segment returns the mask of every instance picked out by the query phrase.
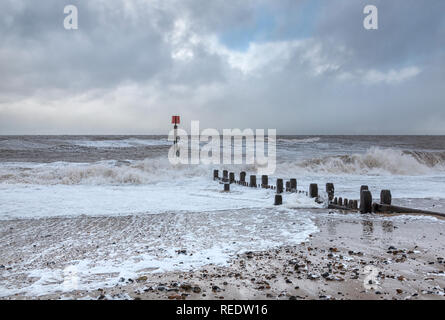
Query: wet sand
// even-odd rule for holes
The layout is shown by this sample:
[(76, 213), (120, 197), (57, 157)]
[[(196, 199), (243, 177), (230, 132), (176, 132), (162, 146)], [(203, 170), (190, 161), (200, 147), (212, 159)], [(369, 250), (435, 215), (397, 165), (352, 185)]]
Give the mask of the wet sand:
[[(329, 214), (314, 210), (312, 214), (313, 220), (320, 231), (312, 234), (307, 242), (293, 246), (282, 246), (271, 250), (247, 252), (234, 257), (227, 266), (207, 265), (188, 272), (183, 271), (154, 273), (148, 270), (133, 278), (121, 278), (119, 283), (111, 287), (101, 287), (94, 290), (60, 292), (42, 295), (16, 294), (2, 297), (2, 299), (215, 299), (445, 299), (445, 221), (434, 218), (422, 218), (333, 213)], [(46, 262), (49, 270), (74, 258), (72, 249), (62, 247), (55, 249), (52, 245), (69, 237), (78, 242), (80, 236), (89, 234), (84, 230), (91, 230), (90, 242), (83, 238), (84, 248), (75, 247), (79, 256), (89, 251), (100, 257), (100, 242), (95, 250), (94, 240), (101, 231), (106, 238), (107, 228), (97, 228), (97, 224), (119, 225), (120, 221), (132, 219), (128, 217), (117, 217), (97, 220), (85, 217), (81, 219), (46, 219), (2, 221), (0, 261), (0, 281), (14, 275), (13, 283), (36, 281), (22, 273), (13, 273), (14, 263), (20, 260), (32, 265), (34, 261), (26, 261), (30, 255), (24, 248), (32, 247), (38, 237), (40, 241), (34, 250), (41, 251), (41, 263)], [(118, 245), (131, 246), (132, 235), (121, 231), (122, 242)], [(44, 231), (55, 230), (64, 226), (66, 232), (52, 233), (50, 237), (45, 237)], [(28, 239), (26, 230), (32, 227), (36, 233), (34, 239)], [(135, 220), (132, 224), (137, 222), (140, 228), (141, 221)], [(41, 229), (35, 229), (39, 224)]]

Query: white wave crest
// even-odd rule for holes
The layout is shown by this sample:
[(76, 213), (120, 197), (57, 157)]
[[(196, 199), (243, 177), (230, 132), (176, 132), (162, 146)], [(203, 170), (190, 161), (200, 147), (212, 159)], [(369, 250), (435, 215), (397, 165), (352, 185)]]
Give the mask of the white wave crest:
[[(245, 171), (249, 173), (256, 173), (256, 165), (217, 166), (211, 165), (172, 165), (166, 157), (132, 161), (118, 161), (114, 160), (91, 163), (81, 163), (59, 162), (44, 164), (21, 163), (11, 164), (1, 164), (0, 169), (0, 183), (15, 184), (45, 184), (49, 185), (60, 184), (69, 185), (84, 184), (95, 185), (148, 184), (166, 181), (170, 182), (184, 178), (210, 178), (214, 168), (225, 169), (236, 172)], [(342, 155), (294, 161), (278, 161), (276, 176), (304, 176), (309, 174), (332, 175), (344, 174), (365, 175), (432, 175), (445, 173), (445, 152), (409, 152), (391, 149), (372, 148), (362, 154)]]
[(81, 140), (73, 141), (72, 143), (78, 146), (86, 147), (101, 148), (126, 148), (130, 147), (153, 146), (166, 146), (172, 144), (166, 139), (148, 139), (128, 138), (130, 139), (114, 140)]
[[(163, 157), (132, 161), (118, 161), (112, 160), (93, 163), (81, 163), (57, 162), (46, 164), (19, 163), (11, 164), (5, 164), (0, 167), (0, 183), (17, 184), (34, 184), (53, 185), (57, 184), (70, 185), (84, 184), (91, 185), (151, 184), (166, 181), (170, 182), (184, 178), (194, 178), (211, 177), (214, 166), (201, 164), (197, 165), (172, 165), (167, 158)], [(252, 171), (256, 170), (255, 165), (238, 165), (236, 171)], [(233, 166), (230, 170), (234, 170)]]
[(415, 175), (432, 174), (445, 171), (445, 152), (410, 152), (388, 148), (384, 149), (375, 147), (369, 149), (363, 154), (359, 154), (332, 156), (307, 160), (296, 162), (281, 163), (280, 166), (283, 171), (302, 173), (306, 172), (326, 174), (341, 174), (339, 173), (354, 174), (388, 175)]
[(300, 139), (294, 138), (296, 139), (288, 138), (280, 138), (276, 140), (278, 141), (276, 142), (290, 145), (293, 144), (298, 144), (313, 143), (318, 142), (320, 139), (320, 137), (312, 137), (310, 138), (306, 138)]

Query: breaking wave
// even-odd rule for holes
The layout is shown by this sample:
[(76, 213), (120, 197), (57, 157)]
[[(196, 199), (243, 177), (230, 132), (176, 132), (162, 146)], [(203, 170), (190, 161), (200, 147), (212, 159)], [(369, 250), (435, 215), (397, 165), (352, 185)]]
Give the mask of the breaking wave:
[(295, 138), (294, 139), (290, 138), (281, 138), (277, 139), (278, 144), (279, 143), (288, 144), (290, 145), (293, 144), (297, 144), (314, 143), (320, 141), (320, 137), (312, 137), (310, 138), (305, 138), (301, 139)]
[(67, 185), (84, 184), (100, 185), (103, 184), (143, 184), (154, 183), (165, 180), (169, 178), (174, 178), (176, 172), (180, 171), (182, 177), (187, 176), (194, 176), (202, 174), (203, 168), (196, 166), (178, 166), (174, 168), (170, 164), (167, 159), (148, 159), (140, 161), (111, 161), (90, 163), (74, 163), (62, 162), (36, 165), (34, 166), (27, 164), (10, 167), (2, 167), (0, 170), (0, 182), (7, 183), (46, 184), (63, 184)]
[(78, 146), (84, 147), (95, 148), (124, 148), (146, 146), (169, 146), (172, 144), (166, 139), (146, 139), (128, 138), (130, 139), (110, 140), (81, 140), (73, 141), (72, 143)]
[[(60, 162), (45, 164), (20, 163), (14, 164), (4, 165), (0, 167), (0, 183), (19, 184), (36, 184), (53, 185), (57, 184), (72, 185), (82, 184), (93, 185), (151, 184), (152, 183), (179, 181), (184, 178), (210, 178), (215, 165), (171, 165), (167, 158), (162, 158), (154, 158), (137, 161), (105, 161), (93, 163), (78, 163)], [(238, 165), (236, 171), (252, 171), (256, 170), (255, 165)]]
[[(221, 166), (209, 165), (171, 165), (166, 157), (129, 161), (119, 161), (115, 160), (90, 163), (57, 162), (46, 164), (18, 163), (3, 164), (0, 168), (0, 183), (15, 184), (63, 184), (67, 185), (86, 184), (97, 185), (108, 184), (146, 184), (164, 182), (170, 182), (184, 178), (211, 178), (212, 169)], [(297, 175), (302, 176), (309, 174), (334, 175), (340, 174), (373, 175), (431, 175), (445, 173), (445, 152), (435, 152), (405, 151), (393, 149), (372, 148), (362, 154), (340, 155), (294, 161), (282, 161), (278, 158), (276, 175), (284, 178)], [(238, 172), (243, 170), (253, 174), (256, 170), (256, 165), (237, 165), (224, 168)]]
[(342, 155), (311, 159), (298, 162), (280, 164), (285, 171), (287, 165), (290, 170), (295, 169), (296, 171), (303, 172), (337, 174), (343, 173), (348, 174), (396, 175), (415, 175), (432, 174), (445, 171), (445, 152), (406, 151), (393, 149), (385, 149), (374, 147), (369, 149), (363, 154)]

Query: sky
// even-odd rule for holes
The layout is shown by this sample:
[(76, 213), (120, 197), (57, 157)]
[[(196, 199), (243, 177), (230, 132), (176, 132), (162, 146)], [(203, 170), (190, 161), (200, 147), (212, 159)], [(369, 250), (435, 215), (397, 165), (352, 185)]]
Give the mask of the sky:
[[(441, 0), (279, 0), (275, 1), (257, 0), (132, 0), (1, 0), (0, 5), (0, 134), (169, 134), (171, 115), (181, 115), (182, 127), (189, 130), (191, 120), (199, 120), (201, 130), (206, 128), (275, 129), (282, 134), (445, 134), (445, 1)], [(378, 30), (366, 30), (363, 26), (365, 5), (375, 5), (378, 10)], [(64, 7), (71, 4), (78, 8), (78, 30), (64, 29)]]

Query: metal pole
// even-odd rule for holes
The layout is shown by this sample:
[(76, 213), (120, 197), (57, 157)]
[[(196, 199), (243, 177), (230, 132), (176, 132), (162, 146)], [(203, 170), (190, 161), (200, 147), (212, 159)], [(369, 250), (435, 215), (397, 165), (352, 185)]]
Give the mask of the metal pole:
[(178, 144), (177, 129), (177, 124), (175, 124), (174, 127), (174, 139), (175, 153), (178, 158), (180, 156), (180, 152)]

